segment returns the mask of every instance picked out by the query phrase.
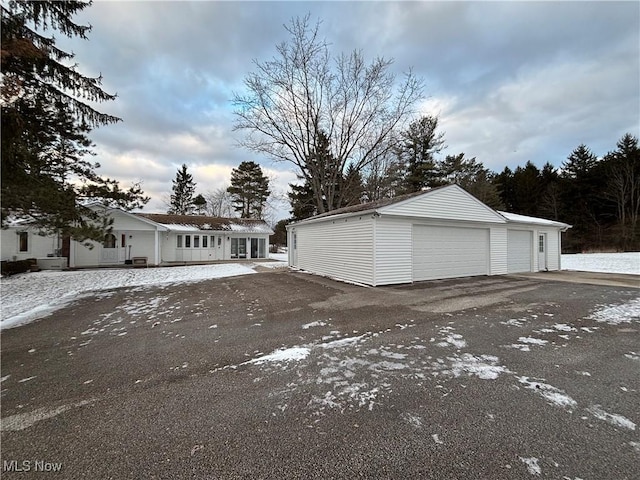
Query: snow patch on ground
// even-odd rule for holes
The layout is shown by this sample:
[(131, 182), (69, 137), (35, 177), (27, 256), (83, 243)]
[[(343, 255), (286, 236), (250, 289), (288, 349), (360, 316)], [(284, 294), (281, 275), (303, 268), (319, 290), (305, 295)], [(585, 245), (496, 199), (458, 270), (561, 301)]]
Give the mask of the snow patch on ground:
[(518, 341), (524, 344), (543, 345), (547, 343), (549, 342), (546, 340), (536, 338), (528, 337), (519, 337)]
[(593, 405), (586, 410), (594, 416), (599, 419), (607, 422), (614, 426), (619, 427), (625, 428), (631, 430), (636, 430), (636, 424), (622, 415), (615, 414), (611, 414), (605, 411), (598, 405)]
[(623, 304), (615, 305), (606, 305), (602, 306), (591, 314), (588, 318), (602, 323), (606, 323), (612, 325), (617, 325), (623, 323), (640, 322), (640, 296)]
[(577, 402), (563, 391), (551, 385), (536, 381), (530, 381), (528, 376), (520, 376), (522, 377), (517, 377), (518, 381), (528, 389), (534, 391), (543, 397), (550, 403), (555, 406), (571, 409), (575, 408), (577, 406)]
[(326, 326), (327, 324), (326, 322), (320, 321), (316, 321), (312, 322), (302, 325), (301, 329), (307, 329), (315, 327)]
[(602, 253), (580, 254), (566, 254), (561, 256), (561, 263), (562, 269), (570, 270), (611, 273), (636, 274), (640, 274), (640, 252), (628, 252), (624, 253)]
[(435, 372), (436, 374), (441, 373), (458, 377), (464, 374), (471, 376), (476, 376), (482, 379), (496, 379), (500, 374), (510, 372), (506, 367), (498, 364), (499, 358), (491, 355), (480, 355), (476, 356), (464, 352), (461, 356), (447, 357), (451, 365), (443, 365), (439, 363), (433, 363), (434, 368), (441, 370)]
[(267, 355), (255, 358), (244, 363), (251, 364), (256, 364), (258, 365), (269, 362), (278, 363), (293, 361), (298, 361), (307, 358), (310, 352), (310, 349), (305, 347), (293, 347), (291, 348), (286, 348), (277, 350)]
[(538, 458), (534, 457), (524, 458), (526, 457), (519, 457), (520, 460), (527, 466), (527, 470), (530, 474), (538, 476), (541, 474), (541, 469), (539, 465), (538, 464)]
[(39, 421), (49, 419), (61, 414), (75, 407), (80, 407), (91, 403), (95, 400), (85, 400), (73, 404), (63, 405), (53, 409), (41, 408), (30, 412), (3, 417), (0, 426), (0, 431), (18, 431), (23, 430), (32, 426)]
[(146, 287), (172, 283), (189, 283), (212, 279), (256, 273), (251, 264), (229, 264), (199, 265), (159, 268), (129, 269), (102, 269), (61, 272), (57, 271), (42, 271), (0, 278), (2, 319), (0, 329), (9, 328), (28, 323), (47, 315), (86, 294), (125, 287)]

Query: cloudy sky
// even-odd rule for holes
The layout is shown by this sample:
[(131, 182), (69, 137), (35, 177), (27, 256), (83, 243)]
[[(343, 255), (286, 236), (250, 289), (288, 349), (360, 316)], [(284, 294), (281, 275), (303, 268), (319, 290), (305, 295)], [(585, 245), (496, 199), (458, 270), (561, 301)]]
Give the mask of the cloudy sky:
[[(464, 152), (497, 172), (530, 161), (541, 167), (547, 161), (559, 167), (576, 145), (584, 143), (600, 156), (615, 148), (616, 141), (625, 133), (640, 134), (640, 4), (636, 2), (229, 2), (114, 2), (98, 1), (76, 17), (76, 21), (93, 25), (88, 41), (58, 38), (58, 45), (75, 52), (80, 71), (87, 75), (103, 74), (105, 91), (118, 94), (118, 100), (100, 105), (99, 110), (123, 118), (123, 122), (95, 130), (91, 135), (102, 173), (128, 183), (142, 180), (144, 191), (153, 198), (145, 211), (164, 211), (178, 167), (186, 162), (197, 184), (198, 194), (228, 185), (231, 169), (244, 160), (257, 161), (273, 179), (274, 190), (283, 193), (296, 177), (293, 164), (277, 163), (236, 146), (243, 133), (233, 131), (232, 93), (244, 93), (244, 77), (255, 69), (253, 61), (266, 61), (275, 55), (275, 46), (289, 37), (283, 26), (294, 17), (310, 13), (312, 21), (322, 20), (321, 32), (335, 53), (361, 50), (369, 60), (377, 56), (394, 59), (393, 69), (399, 76), (410, 68), (425, 81), (427, 97), (420, 107), (422, 113), (439, 115), (448, 148), (443, 154)], [(277, 218), (287, 217), (287, 206), (281, 206)]]

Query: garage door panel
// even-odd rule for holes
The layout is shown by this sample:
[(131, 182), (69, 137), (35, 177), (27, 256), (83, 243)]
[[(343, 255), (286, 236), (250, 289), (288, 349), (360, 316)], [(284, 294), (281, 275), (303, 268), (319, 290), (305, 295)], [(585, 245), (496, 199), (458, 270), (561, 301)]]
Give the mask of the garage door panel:
[(532, 271), (531, 265), (532, 249), (532, 231), (516, 230), (508, 230), (507, 235), (508, 243), (507, 247), (508, 267), (508, 273), (513, 273), (528, 272)]
[(486, 275), (488, 270), (488, 243), (489, 233), (487, 229), (425, 226), (413, 225), (413, 275), (414, 281), (445, 278), (452, 278), (479, 275)]

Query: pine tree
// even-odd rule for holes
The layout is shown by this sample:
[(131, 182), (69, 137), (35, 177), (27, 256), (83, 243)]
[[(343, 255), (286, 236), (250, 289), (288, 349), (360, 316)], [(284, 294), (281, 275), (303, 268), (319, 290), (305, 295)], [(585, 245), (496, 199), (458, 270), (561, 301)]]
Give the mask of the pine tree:
[(269, 180), (263, 173), (261, 168), (257, 163), (250, 161), (246, 161), (241, 163), (238, 167), (232, 170), (231, 179), (231, 186), (227, 189), (233, 198), (234, 209), (240, 213), (241, 218), (253, 218), (262, 219), (267, 200), (270, 194), (269, 187)]
[(436, 163), (434, 155), (440, 152), (445, 148), (444, 133), (437, 133), (438, 117), (427, 115), (411, 123), (406, 131), (401, 133), (402, 140), (400, 145), (398, 154), (405, 167), (405, 173), (404, 186), (407, 193), (416, 192), (428, 187), (438, 186)]
[(193, 205), (198, 215), (204, 215), (204, 211), (206, 210), (207, 205), (207, 201), (202, 194), (198, 194), (193, 200)]
[(176, 177), (173, 181), (172, 192), (170, 199), (170, 208), (168, 214), (185, 215), (193, 214), (194, 210), (194, 200), (193, 196), (195, 192), (195, 184), (192, 175), (188, 173), (186, 164), (183, 164), (176, 174)]
[(92, 154), (88, 134), (93, 127), (118, 122), (119, 118), (98, 112), (87, 103), (112, 100), (116, 97), (101, 89), (101, 77), (91, 78), (66, 65), (73, 55), (57, 48), (54, 37), (46, 37), (40, 31), (52, 30), (69, 37), (87, 38), (90, 27), (76, 24), (71, 18), (90, 4), (82, 1), (54, 2), (16, 0), (1, 5), (2, 17), (1, 41), (2, 45), (1, 68), (3, 76), (1, 90), (2, 102), (1, 129), (2, 169), (1, 201), (2, 205), (2, 224), (11, 215), (31, 218), (42, 231), (60, 233), (81, 241), (88, 239), (101, 240), (109, 227), (109, 221), (98, 212), (84, 206), (90, 200), (126, 209), (141, 207), (148, 201), (138, 184), (123, 191), (116, 181), (102, 177), (95, 171), (100, 165), (84, 159)]

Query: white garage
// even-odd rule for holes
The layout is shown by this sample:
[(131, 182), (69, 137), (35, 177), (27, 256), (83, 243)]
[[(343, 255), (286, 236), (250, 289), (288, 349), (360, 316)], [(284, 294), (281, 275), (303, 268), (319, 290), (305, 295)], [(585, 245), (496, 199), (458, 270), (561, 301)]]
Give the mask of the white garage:
[(288, 225), (289, 265), (294, 268), (346, 281), (374, 286), (407, 283), (427, 280), (560, 269), (561, 233), (571, 227), (564, 223), (537, 218), (495, 211), (456, 185), (443, 187), (337, 210)]
[(530, 272), (532, 267), (532, 255), (533, 235), (532, 231), (508, 229), (507, 233), (508, 243), (508, 273), (513, 273)]
[(438, 226), (413, 225), (413, 250), (412, 254), (413, 266), (413, 281), (450, 278), (481, 275), (487, 275), (489, 271), (489, 230), (481, 228), (450, 227)]

